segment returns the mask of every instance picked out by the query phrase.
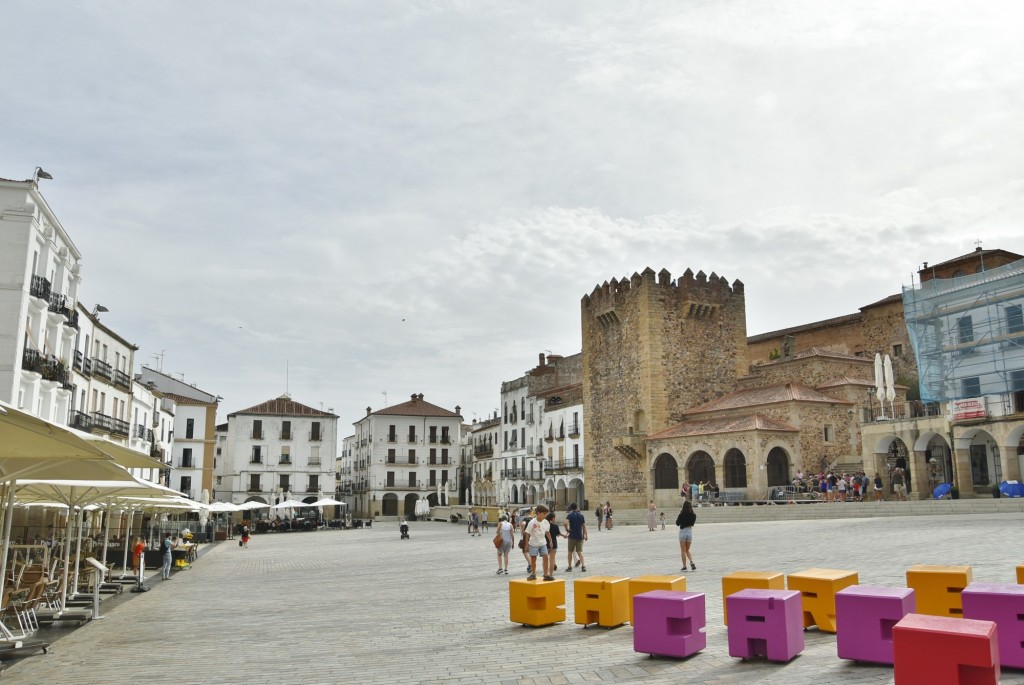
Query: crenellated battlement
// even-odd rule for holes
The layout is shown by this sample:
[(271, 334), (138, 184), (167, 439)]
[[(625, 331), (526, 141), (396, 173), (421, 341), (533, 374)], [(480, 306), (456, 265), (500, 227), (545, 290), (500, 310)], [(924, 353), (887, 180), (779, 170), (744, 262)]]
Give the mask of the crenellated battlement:
[(695, 274), (688, 267), (680, 278), (674, 280), (670, 272), (666, 269), (656, 272), (648, 266), (640, 273), (635, 272), (631, 277), (615, 278), (596, 286), (591, 293), (582, 297), (582, 306), (586, 309), (592, 307), (603, 310), (618, 306), (637, 291), (645, 289), (666, 291), (676, 298), (683, 300), (702, 301), (709, 300), (715, 304), (722, 304), (727, 299), (744, 295), (744, 284), (736, 279), (731, 285), (724, 276), (719, 276), (713, 271), (709, 277), (702, 269)]

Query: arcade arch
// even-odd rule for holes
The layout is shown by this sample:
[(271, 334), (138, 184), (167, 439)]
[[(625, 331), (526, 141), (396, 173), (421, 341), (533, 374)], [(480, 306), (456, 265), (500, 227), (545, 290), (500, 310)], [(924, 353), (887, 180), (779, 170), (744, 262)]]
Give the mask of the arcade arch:
[(686, 467), (687, 479), (689, 483), (711, 482), (715, 482), (715, 466), (714, 461), (710, 454), (704, 451), (696, 451), (688, 458)]
[(767, 472), (767, 483), (768, 487), (777, 486), (791, 485), (790, 469), (790, 460), (787, 451), (781, 447), (774, 447), (768, 453), (766, 462)]
[(724, 458), (723, 467), (723, 472), (724, 479), (723, 487), (728, 488), (747, 488), (746, 458), (742, 451), (736, 448), (732, 448), (727, 451)]

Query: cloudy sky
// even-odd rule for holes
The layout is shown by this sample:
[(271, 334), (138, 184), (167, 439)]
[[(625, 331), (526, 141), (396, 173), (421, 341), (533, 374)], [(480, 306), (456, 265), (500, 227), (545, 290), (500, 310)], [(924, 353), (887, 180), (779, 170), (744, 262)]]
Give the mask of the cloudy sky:
[(173, 373), (223, 398), (223, 415), (290, 391), (295, 400), (339, 412), (342, 432), (365, 412), (422, 392), (429, 401), (481, 418), (498, 406), (499, 382), (521, 376), (545, 350), (566, 355), (580, 351), (579, 299), (603, 281), (651, 268), (715, 272), (746, 284), (748, 334), (855, 312), (858, 307), (899, 291), (923, 261), (940, 262), (982, 245), (1024, 252), (1024, 3), (935, 0), (843, 3), (706, 0), (668, 1), (487, 2), (483, 0), (134, 2), (6, 0), (3, 10), (0, 177), (26, 179), (39, 164), (55, 177), (40, 187), (84, 256), (82, 301), (109, 307), (102, 320), (141, 347), (137, 359)]

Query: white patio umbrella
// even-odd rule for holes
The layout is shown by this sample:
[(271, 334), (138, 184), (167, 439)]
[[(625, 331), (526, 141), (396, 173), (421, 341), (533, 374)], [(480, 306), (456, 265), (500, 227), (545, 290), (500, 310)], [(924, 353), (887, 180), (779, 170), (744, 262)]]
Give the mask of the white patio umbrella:
[(885, 384), (882, 358), (880, 353), (876, 353), (874, 361), (874, 370), (876, 394), (880, 403), (881, 409), (881, 419), (886, 418), (884, 409), (885, 391)]
[(895, 414), (893, 404), (896, 395), (895, 391), (894, 376), (891, 357), (886, 353), (884, 360), (885, 394), (885, 399), (889, 400), (890, 408), (890, 416), (895, 419)]

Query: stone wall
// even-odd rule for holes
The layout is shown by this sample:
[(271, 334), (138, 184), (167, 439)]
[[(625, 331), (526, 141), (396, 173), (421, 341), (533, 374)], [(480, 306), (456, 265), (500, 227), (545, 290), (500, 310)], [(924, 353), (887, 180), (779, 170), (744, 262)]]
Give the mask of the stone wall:
[(645, 507), (649, 491), (645, 436), (679, 422), (682, 411), (736, 390), (736, 379), (747, 370), (744, 290), (739, 280), (730, 286), (725, 278), (687, 271), (675, 282), (666, 269), (657, 274), (650, 268), (627, 279), (606, 283), (581, 300), (584, 423), (588, 444), (585, 477), (590, 501), (611, 500), (618, 507)]

